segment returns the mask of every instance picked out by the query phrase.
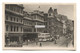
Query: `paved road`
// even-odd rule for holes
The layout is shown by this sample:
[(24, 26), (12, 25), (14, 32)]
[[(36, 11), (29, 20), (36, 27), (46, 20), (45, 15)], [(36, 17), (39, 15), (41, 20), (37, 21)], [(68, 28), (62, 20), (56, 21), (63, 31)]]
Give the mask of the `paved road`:
[(72, 45), (71, 40), (71, 39), (66, 38), (63, 36), (61, 37), (59, 37), (61, 38), (57, 40), (58, 46), (62, 47), (66, 47), (68, 43), (68, 46)]
[(63, 36), (62, 37), (61, 36), (59, 40), (58, 38), (56, 42), (58, 43), (56, 45), (53, 40), (53, 42), (39, 42), (38, 42), (37, 46), (35, 42), (27, 45), (22, 46), (25, 47), (40, 47), (40, 43), (42, 44), (42, 47), (66, 47), (66, 42), (68, 42), (68, 46), (71, 47), (69, 46), (73, 47), (72, 46), (71, 40), (68, 39)]

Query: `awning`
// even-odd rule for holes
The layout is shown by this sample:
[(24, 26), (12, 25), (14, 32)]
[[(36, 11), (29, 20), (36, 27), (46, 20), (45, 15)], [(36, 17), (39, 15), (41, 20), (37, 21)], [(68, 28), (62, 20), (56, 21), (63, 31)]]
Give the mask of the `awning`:
[(10, 33), (7, 35), (12, 36), (22, 36), (24, 34), (22, 33)]

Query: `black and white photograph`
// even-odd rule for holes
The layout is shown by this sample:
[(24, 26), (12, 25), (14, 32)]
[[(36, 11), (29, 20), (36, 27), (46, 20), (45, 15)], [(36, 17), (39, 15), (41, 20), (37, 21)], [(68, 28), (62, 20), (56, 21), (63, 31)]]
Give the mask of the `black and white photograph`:
[(49, 49), (54, 50), (56, 49), (61, 50), (59, 49), (64, 50), (75, 50), (76, 46), (76, 27), (75, 29), (76, 25), (75, 23), (76, 21), (75, 10), (76, 6), (75, 8), (76, 5), (73, 3), (68, 3), (70, 4), (66, 3), (67, 4), (59, 3), (4, 3), (3, 6), (3, 22), (4, 20), (3, 25), (4, 29), (3, 38), (3, 49), (12, 49), (16, 50), (14, 49), (27, 50), (47, 50), (45, 49), (51, 50)]

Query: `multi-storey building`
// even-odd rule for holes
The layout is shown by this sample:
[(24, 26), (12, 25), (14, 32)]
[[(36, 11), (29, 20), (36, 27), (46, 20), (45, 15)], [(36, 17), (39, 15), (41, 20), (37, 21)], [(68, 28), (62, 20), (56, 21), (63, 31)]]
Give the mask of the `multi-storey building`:
[(27, 40), (36, 41), (34, 40), (38, 38), (38, 34), (40, 33), (44, 33), (44, 28), (37, 28), (36, 26), (40, 25), (44, 25), (44, 13), (38, 10), (34, 10), (34, 12), (26, 13), (28, 12), (24, 11), (24, 22), (23, 20), (24, 24), (23, 31), (24, 31), (23, 35), (23, 39), (26, 39), (23, 41)]
[(44, 33), (48, 33), (48, 27), (47, 29), (48, 25), (47, 27), (48, 19), (48, 13), (44, 13), (44, 24), (45, 26)]
[(54, 12), (51, 6), (50, 9), (48, 11), (48, 19), (47, 20), (48, 24), (47, 22), (47, 27), (49, 31), (48, 32), (52, 35), (50, 36), (61, 35), (63, 34), (63, 24), (59, 18), (60, 17), (56, 17), (58, 16), (57, 9), (54, 9)]
[[(40, 25), (44, 25), (44, 12), (38, 11), (40, 10), (36, 10), (31, 14), (33, 18), (34, 19), (32, 19), (34, 23), (34, 26)], [(34, 31), (35, 32), (40, 32), (38, 33), (43, 32), (45, 31), (43, 29), (45, 28), (36, 28), (35, 26)]]
[[(33, 22), (32, 22), (32, 17), (31, 17), (31, 14), (27, 13), (26, 11), (23, 11), (23, 14), (24, 14), (24, 19), (23, 19), (23, 37), (22, 38), (23, 38), (23, 43), (29, 40), (29, 39), (34, 39), (31, 37), (34, 36), (34, 34), (32, 35), (32, 32), (33, 32)], [(32, 35), (32, 36), (31, 36)]]
[(74, 45), (74, 21), (72, 19), (72, 36), (71, 37), (73, 41), (72, 40), (73, 47)]
[(67, 21), (67, 35), (72, 34), (73, 34), (74, 30), (74, 21), (69, 19)]
[(23, 34), (23, 10), (24, 8), (22, 4), (5, 4), (5, 41), (6, 45), (11, 44), (21, 44), (21, 38)]
[(57, 20), (61, 20), (59, 21), (63, 23), (63, 33), (65, 36), (66, 32), (67, 24), (66, 23), (68, 19), (67, 20), (67, 16), (59, 14), (57, 16), (56, 14)]

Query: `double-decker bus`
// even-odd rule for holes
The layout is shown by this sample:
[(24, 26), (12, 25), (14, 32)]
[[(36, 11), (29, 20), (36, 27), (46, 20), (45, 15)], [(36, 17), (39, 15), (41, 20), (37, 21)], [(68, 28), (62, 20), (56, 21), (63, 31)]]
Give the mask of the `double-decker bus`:
[(39, 39), (39, 41), (50, 41), (51, 39), (51, 35), (48, 33), (39, 33), (38, 37)]

